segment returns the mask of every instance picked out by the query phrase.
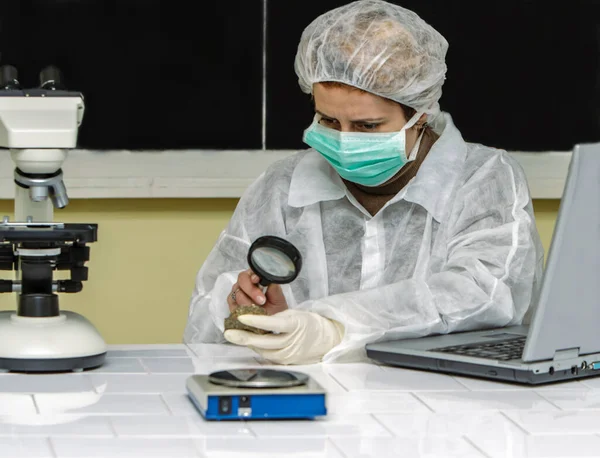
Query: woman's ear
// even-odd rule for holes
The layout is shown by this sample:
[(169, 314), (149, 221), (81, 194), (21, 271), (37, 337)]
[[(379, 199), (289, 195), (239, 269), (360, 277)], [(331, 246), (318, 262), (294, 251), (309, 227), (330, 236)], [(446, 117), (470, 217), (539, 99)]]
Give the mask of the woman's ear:
[(426, 128), (427, 126), (427, 113), (426, 115), (425, 113), (420, 116), (419, 120), (415, 123), (414, 128), (415, 126), (416, 130), (421, 130)]

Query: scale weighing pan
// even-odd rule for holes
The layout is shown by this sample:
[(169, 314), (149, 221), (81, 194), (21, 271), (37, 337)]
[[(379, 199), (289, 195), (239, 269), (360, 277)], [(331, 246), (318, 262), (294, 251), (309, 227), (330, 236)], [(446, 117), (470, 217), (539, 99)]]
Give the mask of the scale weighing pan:
[(189, 397), (202, 416), (208, 420), (290, 419), (311, 419), (326, 415), (326, 392), (320, 385), (306, 374), (298, 372), (267, 369), (242, 368), (215, 372), (208, 375), (198, 374), (190, 376), (187, 380), (186, 386)]

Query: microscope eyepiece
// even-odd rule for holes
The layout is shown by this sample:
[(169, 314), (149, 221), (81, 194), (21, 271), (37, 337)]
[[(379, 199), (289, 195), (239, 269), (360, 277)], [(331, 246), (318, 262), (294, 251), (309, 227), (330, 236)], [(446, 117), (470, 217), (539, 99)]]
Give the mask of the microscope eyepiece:
[(50, 65), (46, 67), (41, 71), (39, 76), (40, 82), (40, 88), (50, 90), (65, 90), (66, 88), (63, 82), (62, 72), (55, 66)]
[(0, 67), (0, 90), (17, 90), (22, 89), (18, 80), (18, 71), (14, 66), (10, 65), (4, 65)]

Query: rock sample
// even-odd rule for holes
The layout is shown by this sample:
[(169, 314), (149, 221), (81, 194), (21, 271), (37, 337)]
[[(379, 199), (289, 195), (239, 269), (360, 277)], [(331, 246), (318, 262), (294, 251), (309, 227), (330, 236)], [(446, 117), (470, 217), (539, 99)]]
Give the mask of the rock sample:
[(239, 306), (231, 313), (229, 317), (225, 319), (224, 326), (224, 330), (233, 329), (243, 330), (259, 334), (267, 334), (271, 332), (268, 331), (245, 325), (239, 321), (238, 321), (237, 317), (241, 315), (247, 314), (260, 315), (266, 315), (266, 312), (264, 308), (256, 305), (249, 305), (247, 306)]

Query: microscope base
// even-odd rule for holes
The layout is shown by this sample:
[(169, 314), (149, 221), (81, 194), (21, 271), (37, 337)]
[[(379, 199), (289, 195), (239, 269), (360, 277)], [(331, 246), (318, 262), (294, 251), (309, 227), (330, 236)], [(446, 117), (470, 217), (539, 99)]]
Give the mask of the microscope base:
[(100, 366), (104, 363), (107, 348), (106, 344), (94, 326), (84, 317), (76, 313), (68, 311), (61, 311), (59, 316), (34, 318), (17, 316), (14, 311), (0, 312), (0, 369), (22, 372), (51, 372), (89, 369)]

